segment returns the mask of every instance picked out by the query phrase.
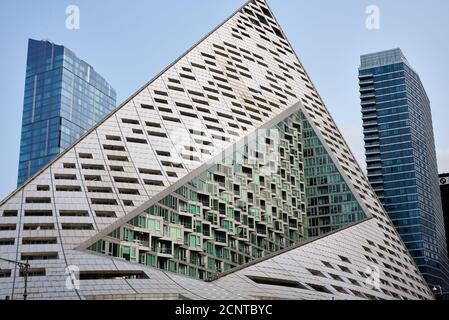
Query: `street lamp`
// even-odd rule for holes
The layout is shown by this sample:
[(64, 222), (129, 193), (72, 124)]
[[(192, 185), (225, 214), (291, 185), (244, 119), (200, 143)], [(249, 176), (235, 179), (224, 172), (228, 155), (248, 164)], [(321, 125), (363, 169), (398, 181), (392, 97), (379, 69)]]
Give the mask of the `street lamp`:
[(17, 265), (22, 273), (24, 277), (24, 286), (23, 299), (26, 300), (27, 300), (28, 293), (27, 290), (28, 272), (30, 265), (28, 262), (28, 257), (25, 263), (20, 261), (11, 260), (2, 258), (0, 258), (0, 260), (4, 261)]

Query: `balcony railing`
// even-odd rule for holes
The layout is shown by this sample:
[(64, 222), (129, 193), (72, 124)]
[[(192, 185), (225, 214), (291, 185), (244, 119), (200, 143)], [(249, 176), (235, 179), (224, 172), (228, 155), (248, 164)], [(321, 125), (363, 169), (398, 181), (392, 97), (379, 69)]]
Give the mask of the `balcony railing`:
[(157, 252), (162, 254), (171, 255), (172, 255), (172, 248), (170, 247), (160, 247)]

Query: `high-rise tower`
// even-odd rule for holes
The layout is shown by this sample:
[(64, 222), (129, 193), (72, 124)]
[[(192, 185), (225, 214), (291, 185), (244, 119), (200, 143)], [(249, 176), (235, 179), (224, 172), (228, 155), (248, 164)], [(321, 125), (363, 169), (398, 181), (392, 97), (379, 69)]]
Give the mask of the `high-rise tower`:
[(39, 41), (30, 39), (28, 45), (28, 51), (24, 99), (18, 180), (19, 186), (52, 160), (116, 107), (116, 94), (113, 88), (88, 64), (79, 58), (70, 50), (62, 46), (46, 41)]
[(447, 287), (448, 281), (447, 252), (439, 186), (436, 179), (438, 173), (430, 103), (419, 77), (404, 56), (400, 48), (361, 56), (359, 74), (368, 177), (371, 184), (424, 276), (431, 286), (438, 285)]

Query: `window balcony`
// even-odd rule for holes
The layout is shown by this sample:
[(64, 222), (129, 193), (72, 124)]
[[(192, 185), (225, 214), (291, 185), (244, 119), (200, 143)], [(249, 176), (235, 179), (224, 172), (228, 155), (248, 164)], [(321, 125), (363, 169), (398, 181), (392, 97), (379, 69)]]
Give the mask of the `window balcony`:
[(372, 157), (373, 155), (380, 154), (381, 152), (379, 148), (373, 148), (371, 149), (367, 149), (366, 151), (366, 155)]
[(371, 119), (377, 119), (377, 117), (378, 117), (376, 112), (372, 112), (374, 113), (369, 113), (363, 114), (362, 119), (363, 121)]
[(359, 75), (359, 80), (363, 81), (372, 79), (374, 75), (372, 74), (362, 74), (364, 75)]
[(377, 162), (381, 163), (381, 159), (380, 156), (375, 156), (377, 157), (367, 157), (366, 162), (369, 163), (373, 162)]
[(367, 127), (377, 126), (378, 124), (377, 119), (375, 120), (365, 121), (363, 122), (363, 126), (364, 128)]
[(370, 128), (366, 128), (363, 132), (365, 134), (376, 133), (380, 132), (379, 131), (377, 127), (368, 127)]
[(359, 91), (361, 91), (359, 92), (363, 94), (366, 93), (373, 92), (374, 95), (375, 90), (374, 86), (367, 86), (365, 87), (361, 87)]
[(361, 101), (361, 106), (363, 107), (372, 106), (376, 105), (376, 103), (375, 99), (369, 99), (371, 100)]
[(160, 247), (157, 252), (161, 254), (168, 255), (172, 255), (172, 248), (170, 247)]
[(370, 79), (365, 80), (361, 80), (360, 79), (359, 84), (361, 87), (365, 86), (369, 86), (374, 84), (374, 80), (372, 78)]
[(378, 110), (374, 107), (363, 107), (362, 110), (362, 114), (373, 112), (375, 112)]
[(367, 93), (361, 94), (360, 98), (363, 100), (372, 99), (376, 97), (375, 93), (373, 92), (371, 93)]

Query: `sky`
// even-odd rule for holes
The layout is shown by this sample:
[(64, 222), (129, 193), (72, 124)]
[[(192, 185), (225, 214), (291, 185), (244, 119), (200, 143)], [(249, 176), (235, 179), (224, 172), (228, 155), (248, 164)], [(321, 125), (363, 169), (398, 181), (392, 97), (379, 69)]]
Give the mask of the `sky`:
[[(243, 4), (244, 0), (72, 0), (16, 0), (0, 2), (0, 151), (0, 200), (11, 193), (16, 187), (27, 48), (28, 38), (46, 39), (69, 48), (81, 58), (93, 66), (117, 91), (119, 104), (187, 50), (211, 30), (227, 18)], [(400, 47), (410, 63), (420, 76), (431, 102), (438, 159), (440, 172), (449, 172), (449, 108), (447, 99), (449, 66), (449, 0), (416, 0), (268, 0), (269, 4), (300, 59), (361, 165), (365, 165), (363, 138), (357, 75), (361, 54)], [(80, 11), (80, 28), (75, 30), (66, 29), (66, 8), (70, 5), (77, 5)], [(372, 5), (378, 6), (380, 21), (379, 30), (366, 28), (367, 7)]]

